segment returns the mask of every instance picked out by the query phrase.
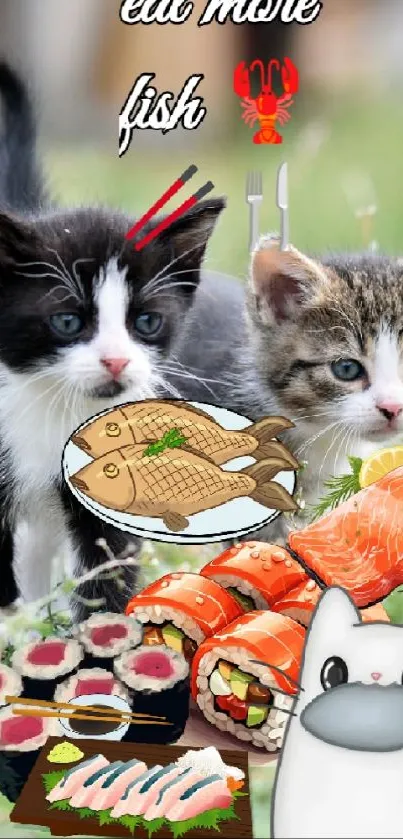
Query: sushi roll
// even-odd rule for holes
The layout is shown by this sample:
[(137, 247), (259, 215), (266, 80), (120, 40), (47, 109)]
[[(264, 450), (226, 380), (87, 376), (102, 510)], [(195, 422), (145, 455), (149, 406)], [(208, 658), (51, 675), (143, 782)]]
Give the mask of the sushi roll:
[(188, 718), (190, 697), (189, 664), (183, 655), (170, 649), (166, 646), (154, 647), (143, 645), (136, 649), (123, 654), (115, 662), (114, 666), (116, 675), (130, 693), (130, 704), (133, 712), (164, 717), (170, 725), (155, 725), (151, 722), (130, 725), (124, 740), (131, 742), (158, 743), (171, 743), (177, 741), (183, 732)]
[(95, 613), (86, 621), (80, 624), (75, 634), (77, 639), (83, 646), (85, 653), (82, 667), (102, 667), (113, 671), (113, 659), (124, 652), (142, 643), (143, 626), (132, 616), (122, 616), (112, 613)]
[[(285, 615), (300, 623), (307, 628), (309, 624), (319, 599), (324, 591), (312, 580), (308, 580), (307, 582), (295, 588), (272, 606), (272, 611)], [(376, 621), (391, 622), (384, 607), (381, 603), (360, 610), (361, 615), (364, 622), (372, 622)]]
[(27, 717), (15, 715), (11, 706), (6, 706), (0, 709), (0, 791), (12, 802), (16, 801), (36, 761), (38, 756), (48, 737), (56, 733), (55, 720), (36, 716)]
[(131, 599), (125, 613), (135, 616), (144, 626), (143, 644), (148, 646), (164, 644), (184, 656), (187, 661), (191, 661), (199, 644), (206, 638), (223, 628), (242, 613), (242, 608), (232, 595), (214, 581), (193, 573), (171, 573), (153, 583)]
[(11, 668), (4, 664), (0, 664), (0, 707), (8, 704), (6, 700), (6, 696), (20, 696), (23, 689), (23, 685), (21, 676)]
[(292, 589), (307, 580), (307, 576), (304, 570), (290, 555), (283, 547), (253, 541), (242, 543), (228, 549), (216, 557), (201, 570), (201, 575), (215, 581), (226, 588), (237, 600), (244, 611), (270, 609), (274, 603)]
[(97, 694), (102, 695), (116, 696), (127, 702), (129, 697), (128, 691), (114, 676), (111, 672), (105, 669), (97, 668), (92, 668), (88, 669), (80, 669), (73, 675), (59, 685), (56, 689), (54, 696), (55, 701), (64, 703), (73, 702), (78, 697)]
[(297, 690), (297, 683), (305, 637), (305, 629), (289, 617), (266, 611), (256, 611), (245, 614), (221, 631), (203, 642), (197, 651), (192, 664), (192, 695), (207, 720), (221, 730), (229, 733), (241, 740), (272, 752), (280, 748), (289, 711)]
[(22, 677), (23, 685), (23, 691), (22, 695), (36, 699), (50, 700), (53, 698), (56, 686), (66, 678), (66, 676), (76, 671), (84, 655), (82, 647), (76, 640), (62, 639), (55, 637), (50, 637), (44, 640), (35, 641), (17, 650), (13, 654), (11, 663), (14, 670)]

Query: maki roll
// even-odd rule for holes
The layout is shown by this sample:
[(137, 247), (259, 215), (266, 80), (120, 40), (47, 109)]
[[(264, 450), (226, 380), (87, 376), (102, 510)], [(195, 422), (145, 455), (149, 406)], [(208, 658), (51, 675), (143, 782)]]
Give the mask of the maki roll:
[(216, 557), (201, 570), (201, 575), (215, 581), (226, 588), (237, 600), (244, 611), (258, 610), (271, 608), (273, 604), (290, 590), (307, 579), (305, 571), (290, 555), (286, 550), (278, 546), (254, 541), (236, 544)]
[(193, 573), (173, 573), (165, 576), (150, 585), (130, 600), (125, 613), (136, 617), (144, 626), (143, 645), (150, 646), (164, 644), (185, 657), (186, 661), (191, 661), (199, 644), (206, 638), (223, 628), (242, 613), (242, 608), (232, 595), (214, 581)]
[(189, 675), (189, 665), (184, 656), (164, 646), (154, 647), (143, 645), (136, 649), (125, 653), (115, 661), (114, 667), (116, 675), (130, 692), (129, 702), (133, 712), (163, 717), (170, 725), (156, 725), (151, 722), (130, 725), (127, 733), (123, 739), (132, 742), (157, 743), (171, 743), (177, 741), (184, 731), (189, 713), (190, 692)]
[[(312, 580), (308, 580), (306, 583), (302, 584), (286, 594), (284, 597), (272, 606), (272, 611), (285, 615), (298, 622), (306, 628), (309, 624), (319, 599), (324, 591)], [(390, 622), (389, 617), (383, 605), (380, 603), (360, 610), (363, 622), (372, 622), (377, 621)]]
[(73, 702), (78, 697), (88, 695), (99, 694), (111, 696), (116, 696), (125, 701), (128, 701), (128, 692), (124, 687), (114, 676), (111, 672), (105, 669), (97, 668), (92, 668), (88, 669), (81, 669), (75, 674), (71, 676), (57, 687), (54, 696), (55, 701), (64, 703)]
[(85, 653), (83, 667), (100, 667), (113, 670), (113, 659), (128, 650), (141, 644), (143, 631), (142, 625), (132, 616), (122, 616), (112, 613), (95, 613), (87, 620), (79, 625), (76, 635), (77, 639), (83, 646)]
[(297, 691), (297, 682), (305, 637), (305, 629), (289, 617), (266, 611), (256, 611), (245, 614), (220, 632), (204, 641), (197, 651), (192, 664), (192, 695), (208, 721), (221, 730), (232, 734), (241, 740), (272, 752), (280, 748), (293, 699)]
[(70, 674), (76, 671), (83, 657), (83, 651), (81, 646), (76, 640), (62, 639), (55, 637), (50, 637), (44, 640), (35, 641), (15, 651), (12, 657), (12, 668), (21, 675), (23, 683), (23, 691), (22, 695), (36, 699), (50, 700), (53, 698), (56, 686)]
[(11, 706), (7, 706), (0, 709), (0, 791), (12, 802), (16, 801), (36, 761), (40, 751), (49, 736), (56, 733), (54, 724), (55, 720), (35, 716), (27, 717), (15, 715)]
[(23, 689), (22, 679), (20, 675), (11, 668), (4, 664), (0, 664), (0, 706), (4, 706), (8, 704), (6, 700), (6, 696), (20, 696)]

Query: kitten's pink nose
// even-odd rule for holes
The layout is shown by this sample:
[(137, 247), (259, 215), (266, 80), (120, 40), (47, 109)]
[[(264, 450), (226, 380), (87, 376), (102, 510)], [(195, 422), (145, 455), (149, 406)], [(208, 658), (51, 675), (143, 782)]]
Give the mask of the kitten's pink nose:
[(379, 681), (382, 675), (382, 673), (378, 672), (373, 672), (372, 671), (371, 676), (374, 681)]
[(385, 416), (388, 421), (390, 421), (398, 417), (401, 413), (403, 409), (403, 404), (401, 403), (394, 402), (391, 400), (381, 400), (376, 406), (381, 413)]
[(120, 375), (129, 362), (129, 359), (125, 358), (102, 358), (101, 362), (111, 374), (114, 379), (118, 379)]

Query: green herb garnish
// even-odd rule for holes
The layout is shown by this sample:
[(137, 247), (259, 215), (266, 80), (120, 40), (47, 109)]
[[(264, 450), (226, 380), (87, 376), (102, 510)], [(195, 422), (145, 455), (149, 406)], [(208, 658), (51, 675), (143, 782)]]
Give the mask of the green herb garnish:
[(177, 448), (187, 442), (187, 438), (183, 436), (177, 428), (172, 428), (159, 440), (152, 443), (144, 450), (143, 455), (144, 457), (149, 456), (155, 456), (161, 454), (165, 449), (170, 448), (170, 449)]
[(358, 492), (360, 491), (359, 475), (363, 460), (360, 458), (350, 456), (348, 459), (351, 469), (350, 473), (346, 475), (336, 476), (330, 478), (324, 482), (324, 486), (330, 491), (318, 501), (317, 505), (309, 508), (310, 517), (311, 521), (315, 521), (326, 513), (331, 511)]

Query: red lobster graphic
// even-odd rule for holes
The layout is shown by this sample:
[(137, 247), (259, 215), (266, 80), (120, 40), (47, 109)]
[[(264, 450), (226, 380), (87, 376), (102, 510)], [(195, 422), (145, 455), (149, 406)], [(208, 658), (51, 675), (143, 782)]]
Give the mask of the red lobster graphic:
[[(282, 136), (274, 129), (277, 119), (282, 126), (290, 117), (288, 109), (293, 102), (292, 96), (299, 91), (299, 77), (298, 70), (290, 59), (285, 56), (283, 67), (277, 59), (272, 59), (267, 66), (267, 84), (265, 84), (265, 72), (263, 63), (259, 58), (251, 63), (249, 70), (244, 62), (240, 62), (235, 69), (233, 79), (234, 92), (242, 99), (243, 112), (242, 117), (247, 125), (251, 125), (258, 119), (260, 128), (253, 138), (254, 144), (280, 144), (283, 140)], [(255, 98), (250, 97), (250, 80), (249, 75), (257, 65), (260, 69), (261, 81), (261, 93)], [(274, 65), (279, 72), (280, 70), (284, 91), (283, 95), (277, 97), (272, 88), (272, 69)]]

